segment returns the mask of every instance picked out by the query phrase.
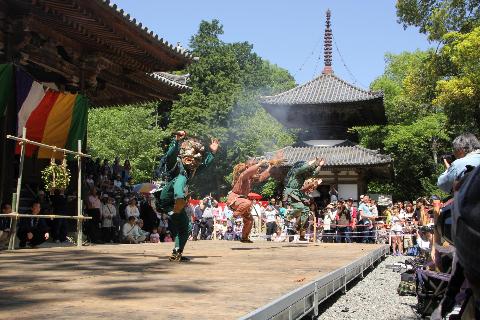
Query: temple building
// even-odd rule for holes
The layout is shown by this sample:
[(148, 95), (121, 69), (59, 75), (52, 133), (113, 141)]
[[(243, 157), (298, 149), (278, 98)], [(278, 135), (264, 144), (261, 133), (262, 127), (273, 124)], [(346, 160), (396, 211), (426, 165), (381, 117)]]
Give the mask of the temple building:
[[(48, 93), (77, 102), (67, 110), (84, 113), (80, 116), (73, 114), (69, 131), (64, 131), (70, 140), (73, 131), (77, 138), (85, 140), (88, 108), (158, 101), (160, 108), (169, 108), (172, 100), (178, 99), (179, 95), (189, 90), (185, 76), (174, 75), (168, 72), (183, 69), (197, 59), (179, 45), (171, 44), (131, 17), (108, 0), (0, 0), (0, 66), (14, 66), (8, 69), (13, 79), (11, 88), (2, 87), (0, 93), (0, 200), (9, 201), (15, 176), (15, 147), (13, 141), (5, 139), (6, 135), (21, 135), (21, 125), (28, 126), (30, 119), (35, 117), (39, 121), (47, 117), (45, 105), (36, 101), (37, 105), (26, 105), (41, 93), (48, 98)], [(33, 157), (26, 161), (24, 179), (28, 184), (29, 173), (39, 173), (42, 166)], [(27, 138), (41, 142), (30, 135), (34, 131), (27, 128)], [(0, 72), (0, 80), (7, 80), (6, 72)], [(56, 113), (57, 119), (62, 115), (60, 110), (49, 112)], [(61, 145), (49, 143), (58, 147), (73, 147), (67, 144)], [(54, 129), (51, 133), (59, 136)], [(55, 109), (53, 104), (48, 111)]]
[[(390, 177), (392, 173), (392, 158), (375, 150), (370, 150), (360, 146), (353, 142), (357, 138), (347, 130), (353, 126), (376, 125), (381, 125), (386, 123), (382, 92), (374, 92), (362, 89), (345, 81), (334, 74), (332, 67), (332, 32), (330, 22), (330, 10), (326, 15), (326, 27), (324, 39), (324, 68), (321, 74), (313, 80), (284, 92), (273, 96), (265, 96), (261, 98), (262, 105), (269, 113), (286, 127), (299, 129), (297, 144), (282, 149), (288, 167), (299, 161), (307, 161), (315, 157), (325, 158), (326, 164), (322, 171), (323, 182), (318, 191), (322, 198), (327, 198), (331, 185), (338, 190), (340, 198), (349, 198), (358, 199), (361, 194), (366, 193), (368, 180), (375, 177)], [(264, 155), (268, 158), (272, 157), (276, 152), (272, 152)]]

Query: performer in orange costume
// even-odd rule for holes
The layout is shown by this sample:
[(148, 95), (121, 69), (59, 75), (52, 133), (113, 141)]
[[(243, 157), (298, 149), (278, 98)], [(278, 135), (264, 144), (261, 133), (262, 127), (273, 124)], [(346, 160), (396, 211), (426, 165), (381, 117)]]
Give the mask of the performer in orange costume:
[(272, 168), (272, 164), (258, 176), (259, 169), (269, 161), (265, 160), (262, 160), (258, 162), (252, 161), (248, 161), (244, 163), (237, 164), (234, 168), (233, 173), (233, 187), (227, 197), (227, 204), (233, 211), (233, 216), (237, 218), (242, 216), (243, 220), (243, 225), (241, 242), (248, 243), (252, 243), (249, 237), (253, 224), (253, 218), (251, 214), (252, 201), (247, 198), (248, 194), (251, 190), (252, 183), (265, 181), (270, 175), (270, 169)]

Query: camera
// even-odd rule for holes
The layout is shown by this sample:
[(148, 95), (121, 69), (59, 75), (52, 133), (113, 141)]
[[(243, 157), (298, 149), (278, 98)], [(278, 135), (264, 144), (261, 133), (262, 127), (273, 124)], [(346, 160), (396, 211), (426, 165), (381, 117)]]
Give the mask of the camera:
[(446, 155), (442, 155), (441, 158), (442, 164), (445, 159), (447, 163), (450, 164), (457, 159), (455, 157), (453, 154), (444, 154)]

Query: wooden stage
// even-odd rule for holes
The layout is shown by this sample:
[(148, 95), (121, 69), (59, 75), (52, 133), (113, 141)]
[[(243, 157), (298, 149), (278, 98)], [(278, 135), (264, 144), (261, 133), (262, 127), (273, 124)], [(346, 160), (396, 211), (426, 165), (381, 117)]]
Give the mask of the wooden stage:
[(171, 263), (167, 258), (172, 249), (173, 243), (128, 245), (99, 245), (79, 248), (75, 247), (28, 249), (11, 252), (0, 252), (0, 319), (213, 319), (235, 319), (252, 311), (320, 276), (342, 267), (379, 247), (378, 245), (351, 244), (304, 244), (274, 243), (263, 241), (249, 244), (227, 241), (189, 241), (185, 254), (193, 259), (190, 263)]

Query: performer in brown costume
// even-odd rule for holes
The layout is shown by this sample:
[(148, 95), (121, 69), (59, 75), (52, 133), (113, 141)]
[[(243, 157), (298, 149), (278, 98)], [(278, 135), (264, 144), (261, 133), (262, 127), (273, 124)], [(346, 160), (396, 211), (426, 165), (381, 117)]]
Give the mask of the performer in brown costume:
[(241, 242), (248, 243), (252, 243), (249, 237), (253, 224), (253, 218), (251, 214), (252, 201), (247, 198), (248, 194), (251, 190), (252, 183), (265, 181), (270, 175), (270, 169), (272, 165), (271, 163), (266, 170), (259, 174), (258, 173), (262, 166), (269, 162), (266, 160), (262, 160), (258, 162), (252, 161), (238, 164), (234, 167), (233, 176), (233, 187), (227, 197), (227, 204), (233, 211), (233, 216), (237, 218), (242, 216), (243, 220), (243, 225)]

